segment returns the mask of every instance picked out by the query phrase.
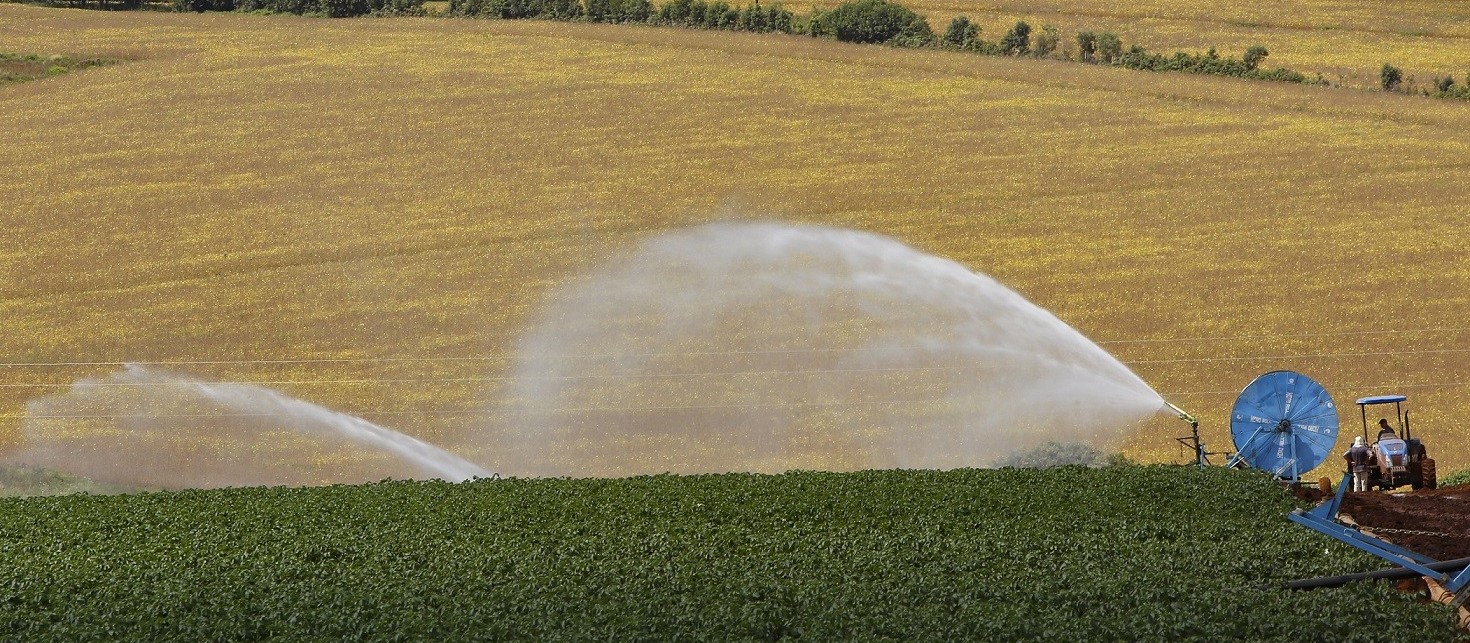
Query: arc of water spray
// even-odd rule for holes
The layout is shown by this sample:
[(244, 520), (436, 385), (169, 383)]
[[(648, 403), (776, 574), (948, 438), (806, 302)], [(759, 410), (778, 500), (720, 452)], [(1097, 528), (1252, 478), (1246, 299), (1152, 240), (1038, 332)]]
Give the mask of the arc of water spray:
[[(108, 377), (78, 380), (68, 391), (28, 402), (22, 448), (4, 458), (10, 464), (45, 467), (100, 482), (129, 486), (176, 488), (290, 483), (306, 474), (308, 480), (341, 479), (345, 472), (322, 462), (302, 462), (301, 458), (324, 449), (335, 454), (346, 444), (388, 457), (413, 469), (407, 476), (458, 481), (493, 475), (488, 470), (427, 442), (349, 414), (339, 412), (259, 386), (239, 383), (212, 383), (130, 364)], [(190, 414), (187, 424), (170, 423), (168, 410), (182, 406), (210, 411)], [(108, 410), (129, 409), (128, 414), (108, 415)], [(298, 445), (290, 434), (312, 439)], [(369, 474), (354, 480), (364, 481), (382, 478)], [(271, 461), (270, 456), (286, 457), (286, 461)], [(70, 422), (86, 423), (78, 430)]]
[[(1115, 358), (1060, 319), (991, 278), (950, 260), (920, 252), (888, 237), (854, 230), (768, 222), (712, 224), (651, 237), (619, 259), (552, 294), (538, 321), (521, 337), (508, 406), (538, 411), (534, 418), (495, 427), (505, 469), (536, 475), (596, 475), (802, 468), (855, 468), (984, 466), (1009, 452), (1048, 441), (1078, 441), (1105, 447), (1129, 425), (1161, 409), (1164, 399)], [(939, 410), (931, 412), (894, 402), (886, 412), (857, 413), (855, 403), (823, 405), (808, 413), (788, 410), (815, 401), (865, 403), (930, 398)], [(667, 412), (595, 410), (610, 400), (662, 400), (680, 410)], [(730, 377), (656, 378), (657, 373), (715, 373), (728, 370)], [(620, 358), (591, 362), (577, 354), (620, 354)], [(785, 354), (778, 349), (795, 345), (807, 350)], [(742, 375), (740, 370), (767, 373), (758, 379)]]
[[(224, 407), (298, 419), (295, 425), (311, 431), (311, 427), (325, 427), (339, 436), (358, 444), (392, 453), (422, 469), (428, 475), (451, 481), (459, 481), (492, 475), (487, 470), (429, 443), (349, 414), (339, 412), (262, 387), (235, 383), (211, 383), (170, 375), (182, 385), (197, 391), (199, 395)], [(130, 363), (126, 368), (135, 372), (144, 372), (144, 368)]]

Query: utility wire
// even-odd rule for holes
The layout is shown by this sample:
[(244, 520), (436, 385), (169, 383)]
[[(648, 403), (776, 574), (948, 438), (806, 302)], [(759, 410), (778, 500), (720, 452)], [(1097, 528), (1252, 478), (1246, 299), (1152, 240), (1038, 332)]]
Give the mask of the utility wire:
[[(375, 378), (193, 381), (167, 382), (87, 382), (87, 386), (118, 387), (131, 387), (207, 385), (313, 385), (449, 383), (492, 382), (523, 380), (575, 381), (580, 380), (685, 378), (722, 376), (729, 377), (757, 375), (801, 375), (951, 371), (976, 370), (990, 368), (986, 363), (971, 365), (812, 369), (781, 369), (728, 371), (589, 374), (557, 376), (495, 376), (440, 378)], [(1413, 355), (1470, 353), (1470, 349), (1435, 349), (1418, 351), (1390, 351), (1215, 357), (1123, 361), (1127, 365), (1252, 361)], [(17, 383), (0, 383), (0, 388), (72, 387), (74, 382), (21, 382)]]
[[(944, 399), (925, 400), (890, 400), (863, 402), (819, 402), (767, 404), (678, 405), (658, 406), (542, 408), (505, 408), (453, 411), (367, 410), (330, 411), (336, 414), (358, 416), (385, 415), (401, 416), (416, 415), (471, 416), (495, 415), (505, 413), (518, 414), (661, 411), (778, 409), (912, 405), (931, 404), (949, 401)], [(297, 417), (299, 413), (283, 412), (261, 412), (257, 413), (176, 413), (154, 414), (0, 414), (0, 418), (49, 419), (145, 419), (168, 418), (228, 418)]]
[(1151, 360), (1136, 360), (1122, 362), (1130, 365), (1145, 364), (1190, 363), (1232, 361), (1267, 360), (1276, 359), (1306, 359), (1348, 357), (1361, 357), (1438, 354), (1470, 353), (1470, 349), (1436, 349), (1432, 350), (1359, 352), (1337, 353), (1300, 354), (1268, 356), (1253, 356), (1167, 359)]
[[(203, 381), (184, 380), (169, 382), (112, 382), (90, 381), (85, 386), (118, 387), (179, 387), (183, 386), (339, 384), (487, 382), (529, 380), (572, 381), (594, 379), (648, 379), (723, 376), (837, 374), (901, 372), (952, 371), (984, 369), (989, 365), (971, 364), (970, 365), (856, 368), (726, 371), (592, 374), (556, 376), (498, 376), (443, 378), (364, 378), (333, 380), (259, 380)], [(51, 387), (70, 387), (76, 383), (29, 382), (0, 384), (0, 388)]]
[[(305, 364), (452, 362), (494, 361), (516, 359), (602, 359), (609, 358), (809, 354), (900, 351), (945, 350), (945, 346), (892, 346), (887, 347), (837, 348), (816, 348), (757, 350), (580, 354), (526, 355), (503, 353), (475, 356), (329, 358), (230, 359), (204, 360), (61, 361), (49, 362), (0, 362), (0, 368), (125, 366), (130, 364), (144, 366), (196, 366), (274, 364), (282, 365)], [(1294, 338), (1389, 334), (1444, 333), (1470, 331), (1470, 326), (1420, 329), (1359, 331), (1278, 335), (1260, 335), (1106, 340), (1093, 342), (1100, 345), (1151, 343), (1289, 339)], [(1263, 359), (1325, 356), (1338, 354), (1248, 357), (1244, 358), (1203, 358), (1175, 361), (1208, 361), (1224, 359)], [(1470, 352), (1452, 349), (1444, 351), (1353, 353), (1339, 354), (1345, 356), (1409, 354), (1428, 352)], [(1128, 363), (1161, 363), (1156, 360)]]
[(1253, 335), (1140, 339), (1105, 340), (1094, 342), (1101, 345), (1114, 344), (1187, 342), (1290, 339), (1301, 338), (1398, 334), (1435, 333), (1470, 331), (1470, 327), (1444, 327), (1440, 328), (1394, 330), (1346, 331), (1341, 332), (1270, 335)]
[[(379, 409), (330, 411), (337, 414), (357, 416), (482, 416), (506, 414), (535, 414), (709, 410), (739, 410), (902, 406), (948, 404), (953, 401), (945, 397), (921, 400), (889, 400), (858, 402), (847, 401), (762, 404), (665, 405), (655, 406), (598, 406), (551, 408), (500, 407), (471, 410), (387, 410)], [(3, 414), (0, 418), (21, 419), (147, 419), (170, 418), (247, 418), (293, 417), (298, 413), (284, 412), (242, 412), (238, 413), (89, 414)], [(1470, 382), (1443, 382), (1444, 383), (1396, 384), (1347, 387), (1352, 388), (1391, 388), (1395, 389), (1441, 387), (1466, 385)], [(1213, 394), (1231, 394), (1239, 391), (1221, 390), (1165, 393), (1166, 397)]]
[[(1470, 385), (1470, 382), (1442, 382), (1438, 383), (1400, 384), (1356, 385), (1343, 386), (1338, 388), (1357, 389), (1381, 389), (1385, 390), (1400, 389), (1445, 387)], [(1241, 390), (1234, 390), (1194, 391), (1183, 392), (1161, 393), (1165, 398), (1198, 395), (1239, 394)]]

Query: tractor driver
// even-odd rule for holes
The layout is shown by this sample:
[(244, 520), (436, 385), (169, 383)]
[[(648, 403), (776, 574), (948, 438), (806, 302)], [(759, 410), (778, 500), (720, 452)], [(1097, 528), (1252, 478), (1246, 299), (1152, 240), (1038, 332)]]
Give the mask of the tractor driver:
[(1396, 432), (1394, 430), (1389, 424), (1386, 418), (1380, 418), (1378, 425), (1379, 425), (1379, 431), (1377, 441), (1381, 441), (1385, 439), (1385, 435), (1386, 433), (1388, 438), (1397, 438)]
[(1344, 455), (1353, 477), (1353, 492), (1369, 491), (1369, 473), (1371, 450), (1365, 445), (1363, 437), (1355, 436), (1353, 445)]

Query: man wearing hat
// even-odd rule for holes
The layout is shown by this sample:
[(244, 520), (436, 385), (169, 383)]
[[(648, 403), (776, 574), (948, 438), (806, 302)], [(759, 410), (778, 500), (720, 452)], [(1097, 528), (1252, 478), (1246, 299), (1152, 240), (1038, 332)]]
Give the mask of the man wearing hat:
[(1355, 436), (1353, 445), (1344, 455), (1353, 477), (1353, 492), (1369, 491), (1369, 471), (1371, 451), (1365, 444), (1362, 436)]

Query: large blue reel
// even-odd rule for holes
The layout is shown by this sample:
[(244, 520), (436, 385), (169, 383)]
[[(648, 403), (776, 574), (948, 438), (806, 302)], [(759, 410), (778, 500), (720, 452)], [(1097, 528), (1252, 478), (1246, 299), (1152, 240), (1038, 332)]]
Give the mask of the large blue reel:
[(1231, 432), (1237, 454), (1230, 460), (1275, 473), (1277, 477), (1294, 482), (1299, 481), (1301, 475), (1321, 464), (1332, 453), (1339, 431), (1339, 421), (1336, 406), (1327, 391), (1318, 383), (1305, 375), (1292, 371), (1272, 371), (1257, 377), (1239, 395), (1232, 411)]

